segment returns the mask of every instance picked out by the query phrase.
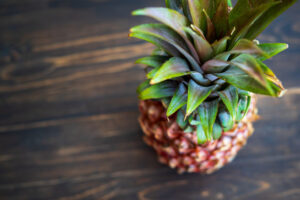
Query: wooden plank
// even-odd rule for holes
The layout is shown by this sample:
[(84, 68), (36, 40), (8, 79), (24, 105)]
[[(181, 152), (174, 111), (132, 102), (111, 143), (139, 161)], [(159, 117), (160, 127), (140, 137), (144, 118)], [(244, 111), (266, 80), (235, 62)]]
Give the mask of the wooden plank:
[(300, 49), (298, 13), (299, 2), (270, 26), (259, 39), (263, 42), (286, 42), (290, 44), (290, 49), (267, 62), (289, 90), (284, 98), (276, 99), (260, 96), (257, 101), (261, 118), (255, 125), (255, 133), (249, 140), (247, 145), (239, 154), (234, 162), (214, 174), (207, 176), (191, 174), (179, 175), (174, 171), (158, 163), (154, 152), (143, 143), (141, 130), (137, 121), (139, 113), (137, 106), (136, 87), (144, 78), (144, 73), (142, 68), (134, 64), (135, 59), (149, 54), (154, 46), (127, 37), (129, 27), (149, 20), (145, 18), (131, 17), (129, 12), (137, 8), (162, 5), (164, 1), (112, 0), (22, 0), (1, 0), (0, 5), (0, 167), (0, 199), (120, 199), (125, 200), (142, 199), (229, 199), (233, 200), (272, 199), (299, 199), (300, 193), (300, 157), (298, 153), (300, 149), (300, 140), (298, 136), (300, 113), (300, 87), (298, 60)]

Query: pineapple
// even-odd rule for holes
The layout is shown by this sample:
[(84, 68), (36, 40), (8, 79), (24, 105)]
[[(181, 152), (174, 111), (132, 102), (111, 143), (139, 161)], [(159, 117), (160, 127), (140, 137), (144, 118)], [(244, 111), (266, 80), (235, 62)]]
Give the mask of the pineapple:
[(154, 44), (156, 48), (149, 56), (138, 59), (135, 63), (144, 64), (147, 78), (137, 89), (140, 101), (139, 107), (141, 112), (139, 121), (144, 133), (144, 139), (146, 143), (154, 148), (158, 155), (160, 162), (177, 169), (179, 173), (190, 172), (211, 173), (233, 160), (239, 150), (245, 145), (248, 138), (253, 132), (252, 123), (257, 117), (255, 103), (255, 94), (261, 94), (276, 97), (283, 95), (285, 90), (279, 80), (268, 66), (262, 62), (286, 49), (289, 45), (282, 43), (268, 43), (260, 44), (255, 38), (278, 16), (297, 0), (240, 0), (233, 6), (230, 0), (166, 0), (166, 8), (160, 7), (153, 7), (136, 10), (132, 14), (152, 17), (161, 23), (141, 24), (130, 29), (130, 36), (144, 40)]

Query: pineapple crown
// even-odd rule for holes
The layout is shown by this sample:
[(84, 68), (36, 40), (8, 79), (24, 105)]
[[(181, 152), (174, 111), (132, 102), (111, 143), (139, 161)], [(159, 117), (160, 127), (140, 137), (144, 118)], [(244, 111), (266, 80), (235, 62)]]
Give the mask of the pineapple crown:
[(289, 45), (282, 43), (268, 43), (260, 44), (254, 39), (277, 17), (297, 0), (238, 0), (233, 8), (231, 0), (166, 0), (166, 8), (154, 7), (136, 10), (131, 14), (151, 17), (162, 23), (141, 24), (130, 29), (130, 36), (148, 41), (157, 47), (151, 55), (137, 60), (135, 63), (146, 64), (147, 80), (140, 85), (137, 90), (140, 100), (153, 99), (160, 100), (167, 109), (167, 117), (177, 113), (176, 120), (180, 127), (186, 132), (190, 132), (196, 129), (199, 143), (203, 143), (212, 139), (218, 139), (224, 131), (230, 130), (234, 124), (241, 120), (247, 112), (251, 101), (251, 93), (261, 94), (278, 97), (283, 94), (284, 88), (273, 72), (262, 62), (286, 49)]

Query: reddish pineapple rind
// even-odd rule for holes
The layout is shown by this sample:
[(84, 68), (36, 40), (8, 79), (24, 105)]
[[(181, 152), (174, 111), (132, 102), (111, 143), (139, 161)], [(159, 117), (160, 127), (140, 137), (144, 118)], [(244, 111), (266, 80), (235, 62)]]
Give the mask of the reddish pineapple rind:
[(257, 118), (257, 110), (255, 106), (255, 97), (252, 101), (248, 112), (242, 121), (235, 125), (233, 129), (227, 132), (223, 132), (221, 137), (217, 140), (212, 140), (200, 146), (197, 142), (197, 137), (196, 132), (184, 133), (177, 123), (174, 115), (167, 119), (166, 115), (166, 111), (161, 102), (152, 100), (140, 101), (139, 107), (141, 114), (139, 121), (143, 131), (145, 133), (144, 138), (145, 143), (154, 148), (158, 155), (158, 158), (161, 163), (169, 165), (172, 168), (177, 168), (178, 173), (191, 172), (189, 173), (195, 172), (209, 174), (219, 169), (233, 160), (237, 153), (246, 143), (248, 138), (253, 132), (252, 122)]

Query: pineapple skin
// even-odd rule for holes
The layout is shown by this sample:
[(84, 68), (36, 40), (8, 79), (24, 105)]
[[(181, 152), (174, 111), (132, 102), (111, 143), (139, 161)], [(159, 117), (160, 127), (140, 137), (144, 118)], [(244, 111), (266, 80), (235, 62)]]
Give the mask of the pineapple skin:
[(256, 98), (252, 98), (251, 104), (248, 112), (244, 118), (229, 131), (223, 132), (221, 137), (219, 139), (209, 141), (201, 145), (197, 143), (197, 138), (196, 131), (185, 134), (176, 122), (176, 115), (173, 115), (167, 119), (166, 114), (166, 110), (160, 101), (156, 101), (150, 100), (140, 101), (139, 105), (140, 113), (139, 122), (144, 134), (143, 138), (146, 144), (152, 147), (157, 153), (159, 162), (167, 165), (172, 168), (176, 169), (179, 174), (186, 172), (193, 173), (211, 174), (233, 160), (241, 148), (247, 143), (247, 139), (251, 136), (254, 130), (252, 124), (257, 118)]

